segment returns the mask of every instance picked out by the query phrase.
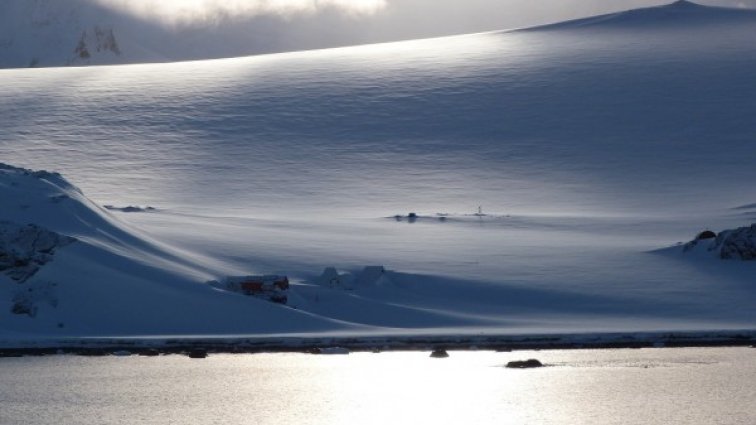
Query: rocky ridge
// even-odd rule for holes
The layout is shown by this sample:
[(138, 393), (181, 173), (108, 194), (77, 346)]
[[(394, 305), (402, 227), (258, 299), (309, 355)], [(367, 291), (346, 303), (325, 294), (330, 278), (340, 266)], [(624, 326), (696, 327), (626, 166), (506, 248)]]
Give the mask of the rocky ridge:
[(751, 225), (734, 229), (725, 230), (717, 234), (710, 231), (705, 231), (701, 233), (693, 240), (687, 243), (683, 247), (683, 251), (688, 252), (698, 247), (704, 246), (710, 252), (714, 253), (720, 258), (726, 260), (732, 260), (752, 261), (756, 260), (756, 223)]

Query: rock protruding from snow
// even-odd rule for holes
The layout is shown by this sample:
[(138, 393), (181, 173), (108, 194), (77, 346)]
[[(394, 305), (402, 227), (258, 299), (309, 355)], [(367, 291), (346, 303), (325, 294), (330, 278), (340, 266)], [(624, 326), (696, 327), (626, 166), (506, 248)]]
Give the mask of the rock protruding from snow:
[(732, 230), (723, 231), (716, 239), (716, 243), (719, 248), (720, 258), (725, 259), (756, 260), (756, 223), (748, 227), (743, 227)]
[(715, 253), (720, 259), (734, 259), (746, 261), (756, 260), (756, 222), (750, 226), (734, 229), (722, 231), (717, 235), (709, 231), (703, 232), (694, 239), (683, 246), (683, 252), (689, 252), (694, 250), (705, 249), (710, 252)]
[(705, 230), (701, 232), (696, 236), (695, 240), (701, 240), (714, 239), (718, 236), (717, 235), (716, 233), (710, 230)]
[(104, 205), (103, 208), (110, 211), (115, 211), (129, 213), (155, 212), (157, 209), (151, 206), (137, 206), (129, 205), (124, 207), (120, 207), (112, 205)]
[(43, 266), (52, 260), (56, 250), (73, 242), (74, 238), (61, 235), (34, 224), (20, 225), (12, 222), (0, 221), (0, 272), (6, 275), (15, 281), (21, 283), (26, 281), (39, 271)]
[(57, 283), (46, 281), (28, 282), (15, 288), (12, 297), (11, 313), (18, 315), (26, 315), (30, 317), (36, 317), (39, 307), (46, 304), (54, 308), (58, 306)]
[(82, 31), (80, 38), (74, 51), (75, 56), (74, 60), (89, 60), (95, 52), (99, 53), (110, 52), (118, 56), (122, 54), (112, 28), (108, 27), (101, 27), (96, 25), (90, 30), (86, 29)]

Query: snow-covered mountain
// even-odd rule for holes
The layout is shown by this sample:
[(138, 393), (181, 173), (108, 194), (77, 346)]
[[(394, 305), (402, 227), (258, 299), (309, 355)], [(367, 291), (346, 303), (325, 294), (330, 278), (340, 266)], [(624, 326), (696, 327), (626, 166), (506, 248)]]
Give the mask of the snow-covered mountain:
[(701, 31), (706, 26), (711, 25), (715, 26), (745, 24), (752, 24), (756, 19), (756, 12), (752, 9), (706, 6), (687, 0), (676, 0), (672, 3), (664, 6), (637, 9), (569, 21), (526, 29), (530, 31), (559, 30), (574, 30), (582, 28), (593, 30), (604, 28), (612, 31), (625, 30), (632, 30), (637, 31), (645, 29), (653, 31), (664, 30), (678, 30), (686, 28)]
[(106, 9), (99, 8), (87, 1), (73, 0), (8, 0), (0, 3), (0, 67), (7, 68), (58, 66), (72, 66), (127, 63), (141, 61), (158, 61), (164, 57), (134, 42), (129, 33), (135, 31), (124, 25), (128, 22), (120, 16)]
[[(755, 328), (754, 263), (664, 247), (688, 241), (701, 231), (744, 228), (756, 220), (754, 149), (756, 94), (752, 70), (756, 68), (755, 21), (751, 12), (679, 3), (541, 28), (348, 48), (187, 63), (1, 71), (0, 80), (0, 158), (5, 164), (59, 171), (87, 194), (87, 198), (56, 176), (3, 167), (0, 220), (9, 223), (5, 235), (54, 234), (77, 241), (56, 249), (52, 259), (22, 283), (1, 274), (0, 328), (5, 332), (65, 334), (352, 332), (520, 332)], [(231, 293), (203, 283), (241, 274), (287, 274), (292, 282), (289, 307)], [(41, 286), (35, 318), (29, 317), (17, 289), (55, 282), (56, 306), (50, 305), (52, 286)], [(130, 205), (153, 206), (156, 211), (128, 213), (117, 210)], [(341, 271), (321, 278), (321, 270), (332, 265)], [(94, 204), (116, 206), (107, 212)]]

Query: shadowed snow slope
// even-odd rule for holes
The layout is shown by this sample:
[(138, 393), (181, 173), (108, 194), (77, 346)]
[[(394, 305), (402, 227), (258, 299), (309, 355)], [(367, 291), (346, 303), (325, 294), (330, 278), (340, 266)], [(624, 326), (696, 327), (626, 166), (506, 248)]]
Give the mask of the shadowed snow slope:
[(756, 20), (756, 11), (748, 9), (738, 9), (718, 7), (704, 6), (685, 0), (678, 0), (668, 5), (639, 9), (580, 19), (526, 29), (526, 31), (563, 30), (580, 28), (617, 30), (622, 29), (630, 30), (691, 29), (698, 29), (702, 26), (713, 25), (753, 24)]
[[(134, 318), (135, 328), (144, 332), (153, 318), (157, 331), (279, 332), (345, 327), (322, 317), (386, 329), (460, 328), (497, 331), (734, 328), (756, 326), (754, 265), (652, 250), (689, 238), (705, 228), (735, 228), (750, 224), (753, 211), (733, 208), (756, 201), (754, 154), (756, 87), (753, 83), (756, 55), (752, 12), (678, 4), (526, 31), (493, 33), (350, 48), (189, 63), (81, 68), (0, 71), (0, 157), (5, 163), (61, 171), (100, 204), (154, 206), (157, 210), (143, 214), (105, 213), (53, 176), (32, 180), (69, 194), (72, 200), (55, 204), (58, 217), (40, 213), (30, 221), (83, 242), (64, 247), (39, 275), (71, 277), (81, 299), (80, 330), (98, 314), (81, 295), (95, 290), (110, 300), (108, 315)], [(299, 311), (212, 291), (199, 283), (213, 276), (275, 272), (293, 277), (292, 299)], [(339, 291), (313, 285), (324, 266), (356, 271), (367, 265), (386, 265), (395, 285)], [(19, 209), (2, 208), (3, 220), (27, 218)], [(411, 212), (424, 218), (413, 223), (386, 218)], [(125, 319), (102, 331), (125, 332), (130, 323)], [(255, 321), (240, 319), (246, 308), (254, 310)], [(29, 195), (42, 206), (50, 196)]]
[[(0, 334), (8, 331), (47, 335), (113, 335), (238, 332), (273, 331), (281, 328), (277, 323), (286, 323), (287, 330), (301, 326), (301, 330), (333, 329), (335, 325), (297, 312), (267, 305), (259, 301), (216, 291), (203, 283), (213, 276), (211, 266), (199, 257), (175, 250), (151, 240), (111, 216), (83, 196), (80, 191), (55, 173), (29, 171), (0, 164), (0, 198), (2, 202), (0, 225), (34, 223), (58, 233), (74, 237), (77, 241), (57, 249), (52, 260), (28, 280), (18, 283), (0, 273)], [(260, 323), (249, 319), (259, 314), (271, 320)], [(30, 310), (13, 311), (16, 304), (25, 304)]]

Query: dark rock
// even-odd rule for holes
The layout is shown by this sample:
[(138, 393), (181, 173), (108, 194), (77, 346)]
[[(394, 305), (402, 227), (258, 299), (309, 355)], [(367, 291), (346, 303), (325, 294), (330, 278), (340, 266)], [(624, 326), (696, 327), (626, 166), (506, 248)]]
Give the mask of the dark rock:
[(719, 248), (720, 258), (725, 259), (738, 259), (746, 261), (751, 261), (756, 260), (756, 223), (748, 227), (743, 227), (732, 230), (727, 230), (720, 233), (716, 240), (716, 247)]
[(280, 304), (287, 304), (288, 300), (288, 296), (284, 294), (278, 293), (277, 293), (270, 295), (269, 300), (272, 302)]
[(114, 211), (118, 211), (127, 213), (131, 213), (152, 212), (157, 211), (156, 208), (149, 206), (144, 207), (136, 206), (131, 205), (123, 207), (119, 207), (111, 205), (104, 205), (103, 207), (108, 210)]
[(76, 355), (91, 357), (99, 357), (108, 356), (112, 354), (107, 350), (105, 349), (86, 348), (88, 349), (84, 349), (76, 351)]
[(312, 354), (331, 355), (346, 355), (350, 354), (349, 348), (341, 347), (316, 347), (308, 351)]
[(697, 235), (695, 239), (683, 245), (683, 252), (691, 251), (699, 245), (723, 259), (736, 259), (746, 261), (751, 261), (756, 260), (756, 224), (731, 230), (724, 230), (717, 235), (715, 232), (708, 230), (702, 232)]
[(55, 250), (72, 243), (75, 239), (55, 233), (34, 224), (22, 225), (5, 221), (0, 221), (0, 271), (18, 283), (22, 283), (26, 281), (38, 272), (40, 268), (52, 260)]
[(16, 300), (12, 306), (11, 311), (13, 314), (22, 315), (27, 315), (30, 317), (35, 317), (37, 309), (34, 304), (30, 300), (26, 299), (19, 299), (21, 300)]
[(695, 240), (699, 240), (714, 239), (718, 236), (717, 235), (716, 233), (710, 230), (705, 230), (700, 233), (696, 236)]
[(38, 306), (46, 304), (55, 309), (58, 305), (58, 301), (54, 284), (47, 281), (39, 281), (35, 282), (28, 282), (15, 288), (13, 294), (11, 311), (13, 314), (26, 315), (33, 317), (37, 316)]
[(544, 366), (539, 360), (535, 359), (531, 359), (523, 361), (511, 361), (507, 363), (506, 368), (517, 368), (521, 369), (528, 368), (538, 368)]
[(433, 358), (447, 358), (450, 356), (449, 355), (446, 350), (439, 349), (431, 352), (430, 357)]
[(202, 349), (191, 349), (193, 350), (189, 350), (186, 354), (189, 358), (198, 359), (202, 359), (208, 357), (208, 354), (206, 350)]

